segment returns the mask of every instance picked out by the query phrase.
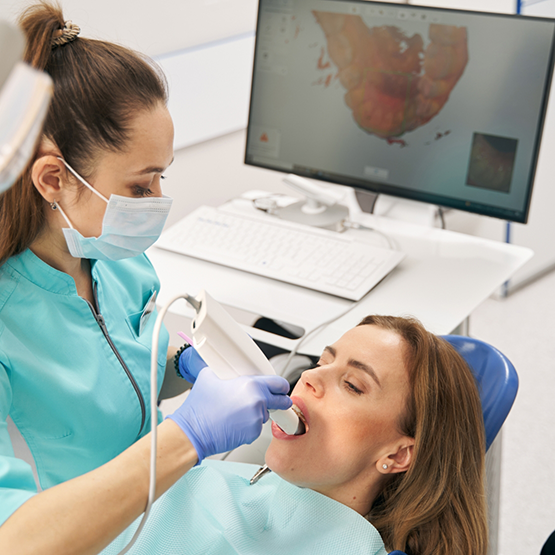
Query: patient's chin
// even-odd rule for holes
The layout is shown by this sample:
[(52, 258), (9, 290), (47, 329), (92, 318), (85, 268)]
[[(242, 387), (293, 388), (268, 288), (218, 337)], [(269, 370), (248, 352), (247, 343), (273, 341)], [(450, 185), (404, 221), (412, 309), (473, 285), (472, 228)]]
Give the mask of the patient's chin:
[(282, 448), (280, 451), (280, 447), (275, 439), (272, 440), (265, 454), (265, 462), (272, 471), (279, 473), (279, 471), (282, 467), (284, 463), (284, 454)]
[(303, 457), (294, 456), (283, 442), (273, 439), (265, 454), (265, 462), (271, 470), (285, 480), (294, 484), (298, 484), (302, 481), (303, 469), (302, 463)]

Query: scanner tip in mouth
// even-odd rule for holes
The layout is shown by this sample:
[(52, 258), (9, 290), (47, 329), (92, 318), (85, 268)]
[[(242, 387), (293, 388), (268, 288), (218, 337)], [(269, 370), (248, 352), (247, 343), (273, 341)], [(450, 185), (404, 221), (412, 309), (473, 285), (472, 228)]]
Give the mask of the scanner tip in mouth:
[(300, 408), (294, 404), (293, 403), (292, 408), (298, 417), (299, 418), (299, 422), (298, 427), (295, 433), (295, 435), (301, 435), (305, 434), (308, 430), (308, 429), (305, 417)]

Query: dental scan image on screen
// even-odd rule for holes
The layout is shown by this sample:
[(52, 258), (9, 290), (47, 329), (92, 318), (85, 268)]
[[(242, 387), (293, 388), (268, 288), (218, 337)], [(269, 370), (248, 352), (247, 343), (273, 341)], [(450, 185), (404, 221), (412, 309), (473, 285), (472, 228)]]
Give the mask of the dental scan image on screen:
[[(368, 27), (361, 16), (313, 11), (314, 16), (325, 35), (326, 47), (322, 47), (318, 65), (320, 69), (325, 69), (331, 65), (330, 61), (323, 62), (326, 53), (337, 69), (336, 77), (346, 92), (344, 100), (358, 126), (366, 132), (391, 141), (425, 124), (440, 112), (457, 82), (463, 73), (468, 61), (467, 28), (433, 23), (428, 24), (428, 43), (424, 51), (424, 41), (421, 34), (415, 33), (411, 36), (405, 26), (384, 25)], [(330, 72), (326, 78), (329, 85), (334, 77)], [(398, 141), (401, 145), (406, 146), (405, 141)]]
[(555, 21), (549, 20), (370, 2), (327, 0), (260, 0), (246, 158), (246, 163), (366, 189), (478, 212), (517, 221), (526, 220), (550, 82)]

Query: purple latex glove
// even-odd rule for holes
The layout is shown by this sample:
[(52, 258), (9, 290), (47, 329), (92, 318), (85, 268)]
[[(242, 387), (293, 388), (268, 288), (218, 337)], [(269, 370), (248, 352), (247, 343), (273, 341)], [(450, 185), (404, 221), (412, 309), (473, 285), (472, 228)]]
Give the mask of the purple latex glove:
[(179, 371), (183, 378), (194, 384), (200, 371), (207, 366), (206, 362), (201, 357), (193, 346), (191, 346), (184, 350), (179, 359)]
[(198, 454), (198, 464), (208, 456), (229, 451), (243, 444), (250, 444), (260, 435), (263, 425), (269, 418), (268, 409), (285, 410), (292, 406), (292, 400), (286, 395), (290, 388), (288, 381), (279, 376), (243, 376), (227, 380), (220, 380), (210, 368), (206, 367), (200, 371), (193, 387), (181, 407), (168, 417), (177, 423), (190, 440)]

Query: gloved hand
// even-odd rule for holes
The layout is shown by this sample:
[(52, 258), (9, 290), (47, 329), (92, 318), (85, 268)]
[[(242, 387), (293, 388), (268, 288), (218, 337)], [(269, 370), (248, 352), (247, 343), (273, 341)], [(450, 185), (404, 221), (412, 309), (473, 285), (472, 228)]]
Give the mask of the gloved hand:
[(179, 371), (183, 378), (194, 384), (199, 372), (208, 365), (205, 362), (192, 345), (182, 352), (179, 359)]
[(289, 390), (289, 383), (281, 376), (243, 376), (228, 380), (220, 380), (210, 368), (206, 367), (200, 372), (192, 389), (181, 407), (168, 417), (177, 423), (190, 440), (198, 454), (198, 464), (208, 456), (229, 451), (243, 444), (251, 443), (260, 435), (263, 425), (269, 418), (268, 409), (286, 410), (293, 404), (287, 394)]

